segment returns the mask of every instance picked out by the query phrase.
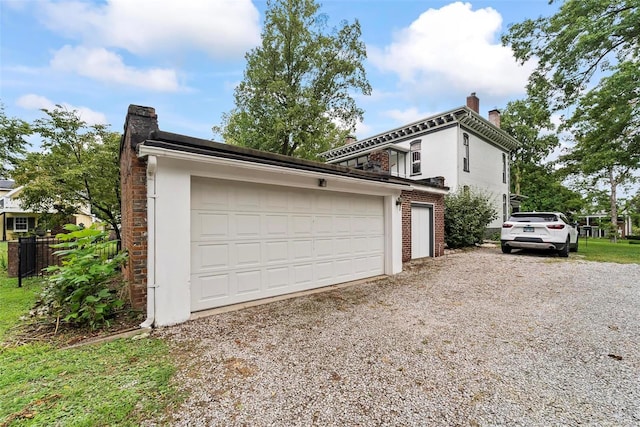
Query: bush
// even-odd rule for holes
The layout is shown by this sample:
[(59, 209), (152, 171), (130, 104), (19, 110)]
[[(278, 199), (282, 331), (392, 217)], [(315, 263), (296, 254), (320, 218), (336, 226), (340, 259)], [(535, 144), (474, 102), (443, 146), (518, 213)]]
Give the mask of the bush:
[(62, 266), (47, 267), (47, 271), (53, 274), (48, 278), (37, 309), (38, 314), (49, 315), (75, 326), (89, 326), (93, 329), (109, 324), (109, 319), (115, 311), (123, 306), (123, 302), (118, 296), (118, 291), (122, 288), (119, 269), (126, 259), (126, 254), (121, 252), (109, 259), (108, 256), (115, 242), (108, 240), (108, 233), (98, 229), (96, 223), (88, 228), (68, 224), (64, 228), (70, 232), (56, 237), (64, 242), (53, 246), (62, 249), (56, 252), (62, 259)]
[(628, 240), (640, 240), (640, 235), (627, 235), (626, 238)]
[(490, 197), (483, 193), (478, 191), (468, 190), (461, 190), (445, 196), (445, 241), (449, 248), (457, 248), (469, 246), (482, 242), (487, 225), (492, 221), (497, 218), (498, 214), (490, 201)]

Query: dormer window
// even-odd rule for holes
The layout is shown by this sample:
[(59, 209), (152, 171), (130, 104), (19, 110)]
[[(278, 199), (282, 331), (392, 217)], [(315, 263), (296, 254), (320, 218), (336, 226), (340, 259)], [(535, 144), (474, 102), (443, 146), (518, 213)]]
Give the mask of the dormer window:
[(465, 133), (463, 135), (463, 147), (464, 151), (463, 164), (463, 169), (465, 172), (469, 172), (470, 170), (469, 146), (469, 135)]
[(422, 141), (418, 140), (411, 143), (410, 146), (411, 170), (411, 175), (416, 175), (421, 173), (421, 142)]

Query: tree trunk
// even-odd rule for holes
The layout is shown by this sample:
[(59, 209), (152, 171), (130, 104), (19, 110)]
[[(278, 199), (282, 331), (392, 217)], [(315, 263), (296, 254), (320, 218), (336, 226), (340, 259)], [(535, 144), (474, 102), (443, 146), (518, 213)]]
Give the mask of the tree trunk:
[(618, 228), (617, 217), (617, 182), (614, 178), (612, 170), (609, 173), (610, 189), (611, 187), (610, 198), (611, 227), (610, 240), (615, 243), (617, 242), (617, 232)]

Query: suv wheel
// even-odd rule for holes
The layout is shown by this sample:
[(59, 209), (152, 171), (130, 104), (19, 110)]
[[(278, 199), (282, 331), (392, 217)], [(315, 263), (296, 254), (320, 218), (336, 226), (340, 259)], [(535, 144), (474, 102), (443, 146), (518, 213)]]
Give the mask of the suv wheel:
[(558, 252), (560, 257), (568, 257), (570, 244), (570, 237), (568, 236), (565, 244), (563, 248)]
[(509, 254), (511, 253), (512, 248), (509, 246), (502, 244), (501, 247), (502, 253)]
[(576, 252), (578, 251), (579, 241), (579, 236), (578, 238), (577, 236), (575, 245), (571, 246), (569, 250), (571, 251), (569, 252)]

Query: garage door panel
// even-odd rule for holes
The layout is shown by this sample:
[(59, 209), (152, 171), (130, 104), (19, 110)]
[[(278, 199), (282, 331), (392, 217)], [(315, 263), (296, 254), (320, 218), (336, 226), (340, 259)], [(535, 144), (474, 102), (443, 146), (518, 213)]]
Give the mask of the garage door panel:
[(265, 231), (262, 237), (269, 237), (288, 236), (288, 215), (265, 215), (265, 225), (266, 223)]
[(334, 230), (336, 234), (350, 234), (351, 228), (351, 218), (346, 216), (336, 216), (334, 219)]
[(334, 262), (335, 274), (338, 278), (345, 279), (350, 277), (353, 271), (353, 264), (354, 260), (350, 259), (339, 259)]
[(293, 215), (291, 218), (291, 231), (294, 236), (311, 236), (313, 233), (313, 217), (310, 215)]
[(229, 295), (230, 274), (225, 273), (223, 274), (203, 275), (199, 276), (195, 285), (198, 289), (201, 297), (204, 300), (208, 300), (226, 297)]
[(260, 291), (261, 287), (261, 283), (262, 279), (261, 270), (251, 270), (247, 271), (240, 271), (235, 273), (236, 287), (236, 293), (239, 294), (255, 293)]
[(314, 244), (315, 249), (313, 254), (317, 258), (325, 258), (332, 257), (334, 253), (334, 240), (329, 238), (327, 239), (315, 239)]
[(289, 259), (289, 241), (268, 241), (264, 243), (264, 248), (265, 252), (264, 257), (266, 264), (270, 264), (282, 262), (287, 262)]
[(266, 287), (269, 289), (273, 289), (285, 287), (290, 285), (289, 271), (289, 267), (278, 267), (274, 268), (266, 268)]
[(313, 264), (308, 264), (296, 265), (292, 267), (293, 273), (293, 282), (294, 286), (298, 287), (302, 285), (311, 284), (313, 281), (313, 273), (314, 271)]
[(199, 245), (192, 245), (192, 254), (195, 254), (191, 259), (192, 272), (199, 272), (203, 271), (228, 268), (230, 261), (228, 244), (201, 244)]
[(192, 249), (191, 274), (193, 311), (324, 286), (384, 273), (384, 221), (381, 197), (333, 193), (322, 190), (300, 190), (276, 186), (194, 178), (192, 182), (192, 222), (191, 229)]
[(317, 215), (317, 213), (314, 217), (313, 226), (313, 231), (314, 235), (328, 235), (333, 233), (333, 217), (326, 215)]
[(261, 258), (262, 251), (260, 242), (251, 242), (247, 243), (238, 243), (235, 245), (237, 262), (235, 266), (237, 267), (256, 266), (262, 264), (262, 256)]
[(212, 238), (223, 238), (229, 236), (229, 218), (228, 214), (211, 214), (195, 211), (191, 217), (191, 222), (195, 232), (201, 237), (201, 240)]
[(295, 240), (291, 242), (292, 252), (293, 256), (293, 260), (298, 262), (300, 261), (309, 260), (313, 259), (314, 255), (313, 250), (313, 240)]
[(231, 230), (232, 237), (234, 234), (240, 237), (261, 237), (261, 216), (258, 214), (237, 214), (233, 216), (235, 223), (235, 230)]

